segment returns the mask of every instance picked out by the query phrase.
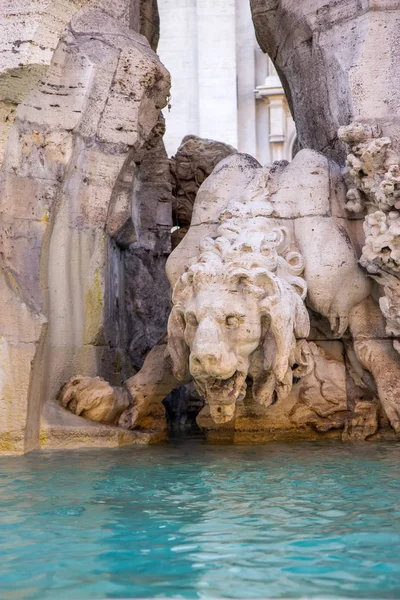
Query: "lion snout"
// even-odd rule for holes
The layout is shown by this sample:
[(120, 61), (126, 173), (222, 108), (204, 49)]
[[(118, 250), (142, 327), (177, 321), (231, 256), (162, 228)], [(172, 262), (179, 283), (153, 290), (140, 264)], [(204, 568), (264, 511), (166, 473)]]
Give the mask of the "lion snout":
[(207, 377), (211, 376), (220, 379), (228, 379), (234, 375), (237, 366), (235, 357), (232, 353), (228, 353), (218, 345), (217, 347), (204, 349), (198, 348), (191, 353), (190, 358), (190, 371), (193, 377)]

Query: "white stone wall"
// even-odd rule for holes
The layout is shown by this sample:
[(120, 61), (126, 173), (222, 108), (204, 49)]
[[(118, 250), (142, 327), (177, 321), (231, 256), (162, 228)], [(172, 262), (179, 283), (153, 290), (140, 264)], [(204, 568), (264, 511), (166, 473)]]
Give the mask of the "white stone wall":
[(220, 140), (237, 147), (237, 116), (236, 79), (235, 0), (197, 0), (198, 63), (199, 121), (199, 136)]
[(254, 30), (252, 22), (249, 1), (236, 0), (236, 36), (237, 58), (237, 87), (238, 109), (237, 119), (238, 129), (238, 147), (240, 151), (245, 152), (253, 156), (257, 156), (256, 115), (256, 106), (254, 93), (256, 72), (255, 51), (256, 43)]
[(237, 147), (236, 51), (235, 40), (235, 0), (162, 0), (159, 4), (161, 27), (160, 43), (158, 51), (161, 59), (171, 73), (172, 81), (170, 111), (164, 111), (167, 124), (166, 144), (168, 153), (174, 154), (184, 135), (191, 134), (222, 140)]
[[(169, 156), (174, 154), (184, 136), (190, 134), (222, 141), (256, 157), (263, 163), (283, 158), (290, 159), (295, 130), (282, 88), (270, 61), (257, 46), (248, 0), (159, 0), (161, 34), (158, 52), (162, 61), (170, 71), (172, 78), (170, 110), (164, 110), (167, 127), (165, 142)], [(271, 82), (274, 88), (271, 92)]]
[(172, 84), (171, 89), (170, 112), (166, 108), (163, 112), (166, 119), (167, 131), (165, 138), (166, 148), (169, 155), (175, 152), (184, 136), (190, 133), (197, 134), (199, 130), (197, 48), (197, 29), (196, 0), (162, 0), (159, 5), (161, 28), (158, 52), (162, 61), (167, 67), (171, 74)]

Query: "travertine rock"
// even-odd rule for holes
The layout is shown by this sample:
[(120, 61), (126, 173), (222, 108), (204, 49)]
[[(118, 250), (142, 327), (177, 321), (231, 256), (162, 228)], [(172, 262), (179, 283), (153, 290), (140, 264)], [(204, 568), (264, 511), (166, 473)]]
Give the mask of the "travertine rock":
[[(169, 351), (173, 360), (175, 376), (182, 381), (191, 376), (208, 403), (212, 419), (218, 423), (229, 422), (235, 415), (235, 405), (246, 398), (246, 382), (252, 382), (252, 399), (265, 407), (285, 399), (291, 391), (294, 365), (298, 363), (296, 339), (307, 338), (309, 330), (308, 316), (304, 303), (308, 287), (308, 303), (314, 310), (328, 318), (333, 335), (340, 337), (347, 328), (352, 308), (369, 295), (370, 285), (358, 267), (354, 250), (340, 220), (330, 216), (333, 191), (328, 160), (308, 150), (299, 153), (291, 164), (278, 164), (262, 169), (249, 157), (238, 155), (229, 158), (220, 163), (199, 191), (189, 233), (167, 262), (171, 284), (178, 279), (173, 292), (173, 308), (169, 322)], [(344, 426), (347, 407), (344, 380), (345, 369), (342, 363), (343, 384), (339, 388), (340, 402), (335, 395), (325, 398), (320, 389), (328, 389), (329, 376), (326, 372), (322, 381), (315, 376), (309, 394), (335, 408), (319, 408), (323, 415), (329, 415), (325, 429)], [(197, 246), (197, 228), (204, 235), (206, 225), (214, 237), (204, 237)], [(332, 248), (325, 248), (328, 235), (332, 242)], [(343, 289), (344, 281), (353, 282), (351, 287)], [(339, 412), (339, 425), (331, 416)], [(192, 250), (192, 258), (185, 253), (186, 248)]]
[(360, 440), (364, 440), (374, 435), (377, 431), (379, 427), (378, 411), (378, 407), (375, 402), (363, 401), (358, 401), (354, 408), (351, 417), (346, 421), (344, 431), (342, 436), (344, 440), (351, 440), (355, 441)]
[(49, 65), (63, 29), (75, 13), (86, 4), (88, 0), (44, 0), (34, 3), (28, 0), (4, 0), (0, 6), (0, 38), (1, 42), (0, 65), (0, 165), (1, 165), (9, 131), (15, 119), (15, 112), (18, 104), (25, 100), (27, 95), (45, 73)]
[(106, 338), (111, 347), (127, 349), (116, 357), (113, 383), (119, 384), (132, 373), (132, 368), (140, 369), (146, 355), (166, 331), (170, 304), (170, 288), (165, 272), (165, 262), (171, 248), (171, 185), (169, 171), (169, 162), (163, 145), (161, 136), (164, 131), (164, 121), (160, 119), (151, 137), (145, 145), (144, 151), (132, 157), (132, 163), (120, 176), (120, 194), (112, 196), (117, 200), (110, 208), (107, 220), (108, 231), (113, 240), (109, 252), (108, 315), (106, 321)]
[(138, 370), (142, 367), (147, 354), (160, 340), (166, 332), (169, 313), (171, 308), (169, 283), (165, 273), (166, 256), (162, 253), (155, 253), (149, 250), (138, 248), (125, 252), (125, 283), (126, 323), (126, 336), (129, 344), (128, 349), (130, 361), (134, 368)]
[[(228, 155), (202, 184), (191, 212), (192, 197), (214, 159), (202, 168), (196, 147), (175, 162), (176, 183), (187, 200), (176, 207), (190, 228), (167, 262), (167, 274), (174, 289), (166, 343), (153, 347), (140, 372), (128, 379), (122, 403), (114, 387), (95, 378), (71, 380), (60, 395), (69, 410), (100, 422), (118, 422), (120, 428), (102, 429), (108, 442), (132, 439), (124, 429), (165, 436), (165, 418), (161, 400), (174, 388), (193, 380), (206, 401), (198, 422), (212, 437), (242, 440), (332, 436), (353, 439), (400, 433), (400, 366), (398, 334), (398, 222), (400, 174), (400, 97), (397, 72), (400, 7), (394, 0), (355, 2), (251, 0), (259, 43), (269, 52), (281, 76), (296, 120), (300, 146), (315, 149), (300, 151), (291, 164), (282, 162), (262, 168), (253, 158), (226, 151)], [(10, 129), (0, 183), (0, 248), (1, 266), (0, 291), (7, 314), (0, 314), (1, 356), (0, 370), (2, 450), (21, 451), (38, 447), (41, 402), (54, 396), (60, 385), (76, 371), (88, 376), (100, 373), (116, 386), (131, 373), (127, 347), (141, 356), (162, 331), (164, 307), (158, 325), (147, 327), (149, 296), (167, 285), (157, 270), (169, 248), (171, 188), (166, 177), (169, 166), (159, 140), (163, 127), (158, 115), (168, 96), (169, 78), (139, 29), (155, 42), (158, 33), (153, 0), (140, 2), (94, 0), (72, 10), (73, 1), (65, 0), (71, 13), (49, 67), (27, 59), (30, 81), (5, 102), (1, 112)], [(43, 413), (42, 432), (74, 430), (77, 417), (48, 402)], [(134, 279), (147, 271), (150, 275), (142, 287)], [(340, 174), (347, 153), (347, 174)], [(119, 416), (129, 397), (133, 401)], [(187, 147), (199, 143), (189, 137)]]
[(71, 412), (63, 408), (57, 403), (50, 402), (45, 404), (43, 412), (43, 421), (40, 434), (41, 438), (41, 448), (61, 450), (89, 447), (112, 447), (136, 444), (148, 444), (155, 443), (165, 440), (165, 432), (155, 431), (131, 431), (115, 426), (95, 422), (75, 415)]
[(191, 222), (194, 203), (199, 187), (211, 173), (216, 165), (223, 159), (238, 151), (227, 144), (213, 140), (205, 139), (193, 135), (189, 135), (184, 138), (175, 155), (170, 160), (170, 165), (173, 184), (173, 223), (175, 227), (180, 227), (172, 235), (173, 247), (176, 247), (186, 234)]
[(379, 121), (383, 137), (390, 137), (397, 140), (396, 149), (400, 148), (400, 125), (396, 116), (400, 111), (400, 93), (398, 64), (399, 54), (398, 34), (400, 22), (400, 6), (397, 0), (343, 0), (339, 2), (323, 0), (304, 0), (297, 2), (290, 0), (250, 0), (257, 39), (261, 47), (272, 59), (281, 78), (296, 124), (300, 147), (318, 150), (344, 165), (346, 151), (337, 134), (339, 127), (347, 125), (352, 121), (361, 121), (372, 126)]
[(133, 401), (133, 406), (123, 413), (120, 418), (119, 423), (122, 427), (129, 429), (136, 428), (140, 430), (165, 431), (166, 427), (165, 413), (162, 401), (170, 392), (181, 384), (172, 373), (171, 360), (167, 352), (167, 345), (162, 343), (153, 348), (148, 355), (141, 370), (125, 382)]
[[(217, 422), (229, 421), (233, 417), (236, 401), (245, 398), (247, 376), (251, 374), (253, 381), (253, 396), (261, 405), (268, 406), (289, 392), (291, 385), (291, 367), (294, 363), (295, 337), (307, 337), (309, 329), (308, 315), (302, 302), (306, 294), (306, 285), (299, 276), (305, 265), (285, 227), (276, 227), (261, 216), (257, 228), (257, 213), (248, 205), (249, 222), (253, 221), (253, 227), (246, 227), (246, 221), (233, 218), (228, 204), (226, 219), (221, 218), (222, 224), (217, 238), (206, 237), (201, 241), (199, 257), (180, 278), (173, 291), (173, 308), (169, 319), (168, 334), (168, 345), (176, 378), (183, 381), (188, 367), (199, 391), (209, 404), (212, 417)], [(263, 320), (269, 322), (269, 340), (265, 339), (262, 365), (251, 369), (250, 358), (259, 346), (264, 334)]]
[[(388, 137), (381, 137), (379, 127), (355, 122), (338, 130), (338, 137), (349, 146), (351, 150), (346, 159), (346, 163), (348, 174), (356, 187), (348, 190), (347, 197), (351, 200), (346, 206), (347, 210), (355, 212), (361, 212), (367, 204), (388, 212), (392, 207), (400, 208), (400, 155), (392, 148), (392, 140)], [(360, 200), (353, 205), (355, 196)]]
[[(169, 232), (171, 226), (169, 164), (160, 140), (163, 130), (159, 110), (166, 104), (170, 85), (169, 76), (146, 39), (139, 32), (140, 22), (156, 35), (154, 27), (142, 15), (147, 2), (97, 0), (88, 3), (64, 2), (65, 11), (55, 3), (42, 2), (39, 24), (34, 19), (26, 27), (45, 27), (47, 16), (59, 11), (58, 29), (51, 32), (46, 59), (27, 56), (27, 64), (41, 62), (41, 74), (14, 102), (20, 102), (9, 134), (0, 177), (0, 291), (3, 309), (0, 313), (1, 362), (0, 367), (0, 409), (4, 416), (0, 424), (0, 440), (6, 450), (22, 452), (39, 446), (42, 402), (54, 398), (62, 383), (77, 372), (87, 375), (103, 374), (116, 385), (133, 372), (127, 352), (130, 341), (127, 333), (124, 274), (126, 265), (136, 250), (146, 248), (162, 264), (170, 247)], [(160, 200), (146, 208), (146, 194)], [(53, 430), (45, 415), (42, 427)], [(35, 17), (34, 6), (29, 7), (30, 16)], [(16, 10), (26, 5), (21, 1)], [(155, 205), (157, 212), (150, 218)]]
[(339, 3), (322, 0), (294, 3), (289, 0), (250, 0), (258, 41), (274, 62), (283, 82), (296, 123), (300, 146), (314, 148), (335, 159), (342, 165), (347, 162), (346, 180), (348, 185), (346, 209), (358, 218), (369, 212), (364, 224), (366, 239), (360, 262), (383, 288), (380, 306), (387, 320), (387, 333), (397, 336), (400, 332), (397, 310), (399, 303), (396, 269), (397, 217), (400, 189), (400, 129), (398, 117), (400, 113), (399, 72), (395, 66), (399, 57), (398, 33), (400, 21), (400, 5), (396, 0), (356, 2), (345, 0)]
[[(167, 269), (173, 292), (166, 352), (160, 345), (150, 353), (142, 370), (127, 382), (134, 406), (121, 415), (120, 424), (128, 428), (143, 427), (142, 420), (151, 416), (151, 406), (180, 384), (193, 380), (207, 403), (197, 421), (211, 436), (237, 440), (305, 438), (314, 439), (325, 434), (353, 439), (365, 439), (385, 430), (384, 420), (378, 421), (378, 407), (387, 416), (394, 431), (400, 433), (400, 406), (399, 395), (400, 361), (383, 329), (382, 315), (371, 296), (371, 282), (358, 266), (355, 248), (360, 246), (360, 230), (340, 215), (339, 194), (344, 202), (344, 189), (336, 166), (318, 153), (303, 149), (291, 163), (277, 163), (263, 168), (250, 156), (235, 154), (220, 162), (198, 191), (189, 232), (168, 259)], [(327, 328), (311, 328), (307, 308), (325, 320)]]
[(108, 0), (42, 0), (35, 2), (28, 0), (4, 0), (0, 6), (0, 38), (1, 42), (0, 65), (0, 166), (2, 161), (9, 130), (14, 121), (17, 105), (24, 101), (29, 93), (39, 82), (46, 72), (64, 29), (74, 15), (82, 8), (86, 6), (100, 9), (126, 26), (144, 35), (149, 41), (153, 50), (156, 50), (159, 34), (159, 18), (156, 0), (119, 0), (115, 3)]

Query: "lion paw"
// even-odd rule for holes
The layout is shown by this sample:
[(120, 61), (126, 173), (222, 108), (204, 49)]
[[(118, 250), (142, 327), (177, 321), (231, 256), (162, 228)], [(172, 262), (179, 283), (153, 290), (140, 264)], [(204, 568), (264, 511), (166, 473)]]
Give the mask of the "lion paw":
[(58, 394), (57, 398), (61, 405), (68, 410), (73, 413), (93, 421), (105, 424), (115, 424), (121, 414), (130, 405), (130, 399), (129, 392), (124, 388), (114, 388), (106, 381), (101, 377), (87, 377), (78, 375), (72, 378), (65, 383)]

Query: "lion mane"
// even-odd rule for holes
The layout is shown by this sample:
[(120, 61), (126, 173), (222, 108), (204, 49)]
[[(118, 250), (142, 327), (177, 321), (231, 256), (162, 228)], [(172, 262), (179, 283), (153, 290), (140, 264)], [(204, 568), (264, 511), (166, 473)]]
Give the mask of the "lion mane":
[[(304, 269), (304, 258), (294, 246), (287, 227), (275, 226), (270, 218), (250, 219), (249, 226), (241, 227), (225, 212), (216, 238), (206, 236), (201, 240), (198, 257), (191, 262), (174, 287), (172, 298), (173, 307), (168, 321), (168, 350), (172, 360), (174, 375), (182, 382), (190, 378), (189, 367), (190, 350), (185, 341), (185, 311), (190, 298), (205, 285), (211, 283), (233, 286), (241, 293), (254, 295), (257, 299), (263, 327), (258, 351), (263, 353), (262, 367), (252, 374), (252, 393), (255, 401), (263, 405), (270, 405), (276, 398), (281, 399), (291, 391), (293, 376), (292, 367), (296, 361), (295, 357), (296, 341), (309, 335), (309, 316), (304, 302), (307, 292), (306, 282), (301, 276)], [(243, 398), (246, 388), (246, 373), (236, 396)]]

